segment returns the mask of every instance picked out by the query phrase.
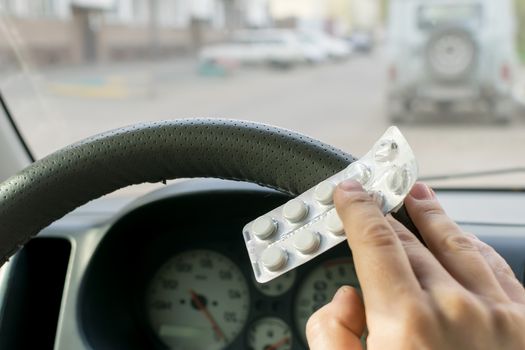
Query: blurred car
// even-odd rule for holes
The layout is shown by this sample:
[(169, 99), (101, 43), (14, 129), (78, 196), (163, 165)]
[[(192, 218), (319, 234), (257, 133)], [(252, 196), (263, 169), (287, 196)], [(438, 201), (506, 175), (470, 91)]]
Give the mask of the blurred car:
[(325, 62), (330, 58), (328, 50), (322, 45), (318, 41), (314, 40), (311, 36), (301, 33), (297, 33), (297, 39), (300, 43), (305, 60), (308, 63), (316, 64), (320, 63)]
[(486, 111), (493, 121), (501, 123), (507, 122), (511, 119), (513, 105), (512, 96), (512, 88), (516, 62), (514, 19), (512, 15), (512, 2), (508, 0), (493, 1), (487, 0), (467, 1), (427, 0), (405, 0), (391, 2), (388, 28), (390, 63), (389, 113), (392, 121), (401, 121), (413, 118), (415, 113), (421, 111), (436, 111), (441, 115), (459, 115), (459, 112)]
[(225, 43), (204, 48), (200, 53), (199, 60), (201, 65), (212, 64), (220, 64), (223, 62), (236, 62), (242, 65), (269, 65), (273, 67), (284, 68), (288, 68), (305, 61), (303, 49), (294, 35), (290, 32), (279, 30), (247, 30), (234, 33), (232, 41)]
[(353, 52), (362, 53), (369, 53), (373, 50), (374, 46), (374, 41), (372, 33), (365, 31), (355, 31), (349, 39), (350, 44)]
[(327, 57), (334, 60), (342, 60), (348, 58), (351, 54), (351, 47), (347, 42), (343, 40), (329, 35), (319, 31), (312, 31), (308, 32), (302, 32), (298, 35), (303, 43), (308, 43), (315, 47)]
[(513, 91), (513, 96), (516, 102), (516, 110), (518, 114), (520, 114), (525, 115), (525, 77), (521, 75), (516, 79), (516, 80)]

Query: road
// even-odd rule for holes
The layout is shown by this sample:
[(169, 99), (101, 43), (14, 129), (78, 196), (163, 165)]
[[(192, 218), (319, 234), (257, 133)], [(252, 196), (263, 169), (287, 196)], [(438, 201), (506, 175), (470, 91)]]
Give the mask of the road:
[[(105, 130), (138, 122), (163, 119), (197, 117), (225, 117), (262, 122), (292, 129), (317, 138), (358, 156), (363, 155), (389, 125), (385, 111), (386, 71), (384, 58), (380, 53), (370, 56), (360, 56), (343, 63), (333, 63), (312, 67), (301, 67), (287, 71), (256, 69), (246, 69), (225, 77), (198, 75), (194, 64), (190, 62), (123, 63), (119, 65), (61, 69), (33, 74), (30, 79), (13, 80), (3, 84), (8, 102), (39, 158), (64, 145)], [(418, 156), (422, 176), (525, 166), (525, 158), (521, 155), (525, 147), (525, 118), (518, 114), (510, 126), (487, 125), (474, 118), (467, 121), (421, 122), (400, 126)], [(506, 186), (525, 186), (524, 173), (505, 177), (472, 179), (441, 183), (445, 185)], [(32, 97), (29, 91), (38, 91), (38, 98)]]

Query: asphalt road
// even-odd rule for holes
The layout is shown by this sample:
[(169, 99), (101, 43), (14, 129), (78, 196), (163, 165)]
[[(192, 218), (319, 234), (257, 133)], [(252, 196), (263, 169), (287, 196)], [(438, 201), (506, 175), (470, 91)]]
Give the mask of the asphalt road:
[[(142, 121), (176, 118), (199, 117), (225, 117), (263, 122), (302, 132), (343, 149), (357, 156), (364, 154), (389, 125), (386, 115), (386, 70), (384, 57), (379, 53), (369, 56), (360, 56), (343, 63), (333, 63), (312, 67), (301, 67), (287, 71), (260, 69), (245, 69), (225, 77), (198, 75), (195, 64), (189, 61), (123, 64), (105, 66), (59, 69), (29, 74), (30, 79), (17, 77), (2, 83), (8, 102), (36, 153), (40, 157), (64, 145), (105, 130)], [(422, 176), (525, 166), (525, 118), (519, 113), (509, 126), (490, 125), (476, 117), (449, 119), (444, 123), (438, 118), (400, 126), (418, 156)], [(500, 177), (485, 177), (438, 183), (447, 185), (496, 186), (525, 186), (525, 173)], [(37, 90), (38, 98), (31, 94)]]

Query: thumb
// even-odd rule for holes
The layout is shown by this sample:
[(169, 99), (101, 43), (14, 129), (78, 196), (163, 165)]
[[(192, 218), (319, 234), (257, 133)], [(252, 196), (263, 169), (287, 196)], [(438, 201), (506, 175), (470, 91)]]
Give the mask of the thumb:
[(361, 339), (365, 326), (365, 313), (362, 300), (356, 289), (348, 286), (342, 286), (334, 296), (331, 302), (322, 307), (313, 314), (308, 321), (306, 327), (306, 332), (309, 348), (312, 350), (322, 350), (326, 349), (337, 350), (347, 350), (362, 349)]

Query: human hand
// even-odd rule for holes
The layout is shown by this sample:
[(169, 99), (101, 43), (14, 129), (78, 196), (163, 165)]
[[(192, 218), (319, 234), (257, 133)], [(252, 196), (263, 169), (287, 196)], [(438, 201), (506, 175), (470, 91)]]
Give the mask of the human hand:
[(489, 246), (479, 240), (473, 235), (463, 232), (444, 212), (432, 190), (423, 184), (417, 183), (405, 201), (406, 209), (424, 240), (428, 249), (409, 231), (391, 216), (384, 217), (376, 204), (356, 181), (348, 181), (339, 185), (334, 196), (335, 205), (344, 225), (362, 290), (364, 305), (358, 292), (350, 287), (342, 287), (330, 302), (311, 316), (306, 328), (308, 342), (311, 350), (362, 349), (360, 340), (366, 325), (368, 329), (367, 348), (371, 350), (378, 349), (447, 349), (525, 349), (525, 290), (503, 258)]

